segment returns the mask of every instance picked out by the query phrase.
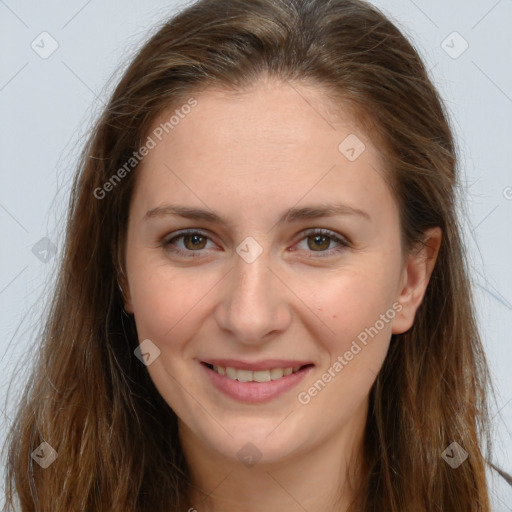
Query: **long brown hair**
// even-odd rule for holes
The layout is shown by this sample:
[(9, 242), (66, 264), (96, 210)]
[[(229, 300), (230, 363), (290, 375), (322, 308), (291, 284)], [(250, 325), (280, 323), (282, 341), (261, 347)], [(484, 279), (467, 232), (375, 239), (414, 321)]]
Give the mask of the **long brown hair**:
[[(238, 90), (250, 85), (265, 72), (291, 84), (304, 81), (323, 87), (330, 98), (355, 110), (385, 158), (390, 186), (399, 207), (404, 250), (412, 250), (429, 227), (442, 227), (443, 239), (435, 269), (411, 330), (393, 337), (386, 360), (372, 388), (363, 455), (367, 468), (352, 512), (490, 511), (483, 448), (490, 450), (488, 408), (489, 374), (477, 328), (457, 212), (456, 151), (445, 109), (418, 54), (400, 31), (379, 10), (359, 0), (199, 0), (168, 20), (140, 50), (121, 79), (85, 147), (72, 188), (64, 247), (56, 287), (42, 337), (39, 354), (10, 433), (7, 479), (8, 507), (18, 503), (21, 511), (125, 511), (186, 510), (190, 475), (178, 440), (176, 416), (156, 390), (144, 366), (133, 356), (138, 340), (133, 317), (124, 314), (118, 279), (123, 273), (124, 239), (137, 165), (125, 166), (145, 141), (151, 124), (164, 109), (179, 105), (211, 85)], [(30, 454), (44, 441), (56, 450), (59, 458), (45, 470), (35, 463)], [(440, 455), (455, 441), (467, 454), (467, 459), (455, 470)], [(114, 175), (125, 165), (122, 179), (111, 180)]]

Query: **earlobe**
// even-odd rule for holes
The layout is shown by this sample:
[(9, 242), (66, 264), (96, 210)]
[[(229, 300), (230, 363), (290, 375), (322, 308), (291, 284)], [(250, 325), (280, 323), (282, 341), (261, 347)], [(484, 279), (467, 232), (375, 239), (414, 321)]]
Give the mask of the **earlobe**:
[(404, 267), (399, 284), (397, 301), (401, 304), (402, 308), (400, 312), (394, 319), (392, 333), (399, 334), (405, 332), (412, 327), (416, 313), (425, 295), (426, 290), (435, 265), (441, 244), (442, 232), (439, 227), (434, 227), (426, 231), (424, 241), (420, 246), (412, 250), (409, 255)]

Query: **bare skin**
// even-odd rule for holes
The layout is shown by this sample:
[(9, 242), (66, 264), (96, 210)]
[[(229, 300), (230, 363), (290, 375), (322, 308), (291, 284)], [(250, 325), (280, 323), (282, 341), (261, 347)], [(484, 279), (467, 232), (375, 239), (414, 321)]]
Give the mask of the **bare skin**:
[[(161, 395), (178, 416), (180, 438), (196, 488), (190, 497), (190, 506), (201, 511), (345, 511), (354, 493), (346, 479), (347, 471), (356, 478), (368, 408), (368, 395), (387, 353), (391, 336), (409, 329), (423, 297), (442, 238), (438, 227), (427, 232), (428, 244), (423, 250), (404, 255), (400, 242), (399, 212), (383, 176), (378, 148), (347, 114), (334, 117), (321, 89), (263, 79), (243, 94), (209, 89), (195, 96), (198, 104), (144, 159), (130, 208), (126, 253), (127, 278), (123, 283), (126, 310), (134, 314), (140, 341), (150, 339), (161, 353), (147, 369)], [(298, 386), (268, 401), (255, 404), (234, 399), (212, 386), (201, 363), (209, 358), (230, 358), (252, 362), (274, 358), (307, 361), (314, 365)], [(183, 205), (215, 212), (227, 223), (188, 219), (173, 215), (144, 216), (149, 210), (168, 204)], [(287, 209), (321, 205), (339, 202), (348, 208), (336, 215), (277, 222)], [(250, 264), (235, 250), (248, 237), (253, 237), (263, 252)], [(366, 146), (352, 162), (339, 146), (352, 133)], [(250, 467), (240, 459), (249, 442), (257, 449), (258, 462)], [(354, 340), (372, 325), (377, 331), (355, 355)], [(330, 368), (331, 380), (317, 393), (307, 392)], [(194, 228), (200, 233), (175, 238), (179, 230)], [(346, 363), (337, 372), (334, 366), (341, 356)], [(304, 232), (317, 229), (329, 230), (329, 234)], [(169, 117), (167, 113), (154, 122), (154, 127)], [(336, 506), (337, 488), (342, 494)]]

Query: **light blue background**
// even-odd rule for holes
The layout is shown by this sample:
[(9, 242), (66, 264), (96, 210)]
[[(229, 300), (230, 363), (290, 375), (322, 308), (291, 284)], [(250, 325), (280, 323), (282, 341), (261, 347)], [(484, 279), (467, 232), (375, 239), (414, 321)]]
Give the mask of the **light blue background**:
[[(90, 127), (120, 74), (120, 63), (125, 63), (161, 20), (169, 16), (183, 2), (119, 0), (24, 1), (0, 0), (0, 105), (2, 122), (0, 128), (0, 231), (2, 242), (0, 262), (0, 382), (2, 398), (1, 439), (5, 437), (5, 421), (12, 413), (12, 403), (26, 374), (42, 311), (46, 306), (57, 257), (43, 263), (31, 250), (40, 239), (47, 237), (60, 249), (69, 188), (77, 157)], [(512, 241), (512, 155), (512, 0), (483, 0), (476, 2), (457, 0), (395, 0), (374, 2), (393, 18), (410, 37), (425, 59), (451, 113), (459, 147), (467, 207), (466, 230), (482, 332), (498, 395), (495, 407), (495, 461), (512, 474), (512, 344), (510, 332), (512, 325), (512, 272), (510, 268)], [(44, 60), (30, 46), (45, 31), (58, 42), (58, 49)], [(503, 497), (497, 496), (496, 510), (512, 510)], [(8, 408), (3, 405), (10, 380), (12, 384)], [(469, 45), (465, 52), (455, 58), (465, 45)], [(49, 49), (51, 40), (46, 38), (45, 49)]]

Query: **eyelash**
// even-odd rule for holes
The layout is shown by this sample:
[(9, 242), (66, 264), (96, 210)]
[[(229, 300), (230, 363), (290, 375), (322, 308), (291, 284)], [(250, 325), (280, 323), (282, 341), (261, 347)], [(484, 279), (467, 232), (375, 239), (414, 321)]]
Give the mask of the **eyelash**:
[[(340, 252), (349, 247), (348, 241), (344, 238), (337, 235), (333, 232), (329, 230), (321, 228), (312, 228), (304, 232), (302, 237), (299, 242), (310, 237), (319, 235), (324, 236), (340, 244), (335, 248), (324, 251), (318, 251), (318, 253), (323, 255), (312, 257), (328, 257)], [(192, 235), (196, 234), (201, 236), (210, 240), (210, 237), (205, 233), (199, 230), (193, 229), (181, 231), (171, 238), (164, 239), (162, 242), (162, 246), (166, 249), (176, 254), (191, 258), (196, 258), (201, 256), (204, 250), (203, 249), (195, 251), (179, 249), (173, 246), (173, 242), (188, 235)], [(315, 253), (316, 251), (308, 251)]]

